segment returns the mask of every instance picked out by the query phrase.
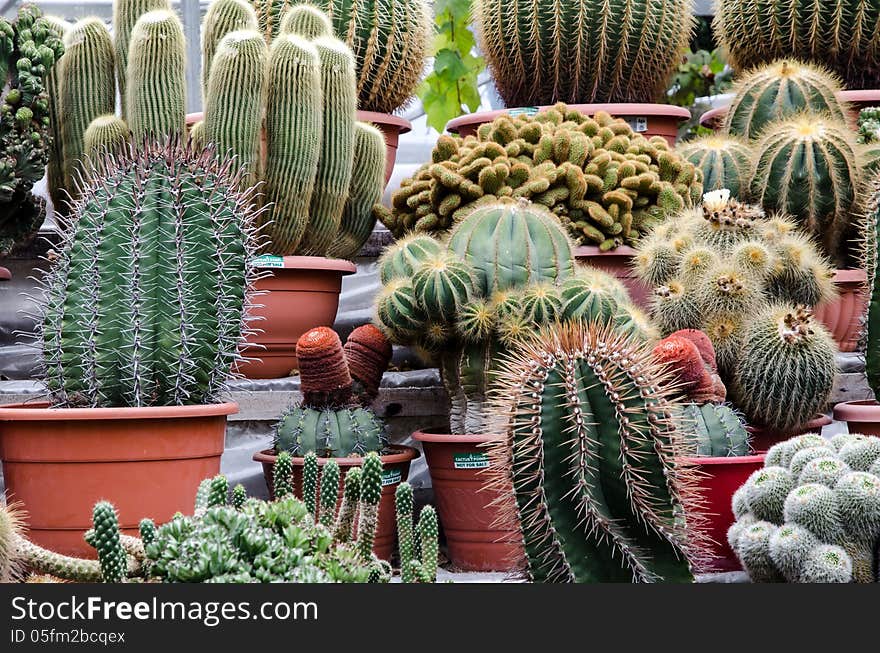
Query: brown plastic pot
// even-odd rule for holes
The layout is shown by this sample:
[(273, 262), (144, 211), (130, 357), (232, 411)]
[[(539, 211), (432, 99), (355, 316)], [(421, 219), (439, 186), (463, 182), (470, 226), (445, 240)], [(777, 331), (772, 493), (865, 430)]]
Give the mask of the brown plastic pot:
[[(647, 137), (656, 136), (663, 136), (672, 148), (676, 143), (679, 123), (690, 119), (690, 112), (684, 107), (662, 104), (628, 103), (609, 103), (605, 104), (569, 104), (569, 108), (576, 110), (586, 115), (593, 115), (601, 110), (613, 116), (626, 120), (635, 131)], [(465, 136), (473, 135), (481, 125), (492, 122), (498, 117), (506, 113), (533, 113), (550, 109), (552, 105), (514, 109), (506, 109), (468, 114), (451, 120), (446, 126), (447, 131)]]
[(796, 436), (808, 433), (821, 433), (823, 427), (832, 423), (832, 419), (826, 415), (819, 415), (801, 427), (790, 431), (782, 431), (763, 426), (749, 425), (747, 429), (751, 435), (751, 445), (754, 451), (758, 454), (764, 453), (773, 445)]
[(485, 487), (486, 477), (481, 471), (489, 467), (488, 456), (484, 445), (496, 439), (494, 435), (454, 435), (438, 433), (434, 430), (424, 430), (413, 433), (413, 439), (422, 443), (432, 481), (437, 509), (446, 540), (449, 558), (455, 567), (469, 571), (508, 571), (515, 568), (515, 561), (524, 559), (518, 523), (505, 527), (498, 526), (499, 510), (490, 504), (500, 496), (499, 491)]
[(841, 352), (852, 352), (857, 350), (861, 327), (861, 319), (866, 309), (865, 287), (867, 279), (866, 271), (862, 269), (853, 270), (835, 270), (834, 283), (839, 294), (838, 298), (831, 302), (817, 306), (814, 310), (815, 317), (826, 326), (834, 338)]
[[(390, 452), (380, 457), (383, 465), (382, 494), (380, 501), (377, 530), (373, 551), (380, 558), (390, 561), (396, 538), (395, 492), (401, 482), (407, 480), (411, 462), (420, 456), (418, 450), (412, 447), (401, 445), (392, 445), (387, 448)], [(253, 459), (262, 464), (264, 476), (270, 496), (274, 498), (273, 471), (276, 455), (273, 449), (267, 449), (254, 454)], [(348, 458), (334, 458), (340, 468), (340, 487), (344, 489), (344, 478), (348, 469), (362, 466), (363, 459), (358, 456)], [(294, 491), (296, 496), (302, 497), (302, 469), (305, 458), (293, 457), (293, 471)], [(321, 467), (330, 459), (320, 457), (318, 462)], [(320, 482), (317, 491), (320, 492)]]
[(628, 246), (621, 246), (606, 252), (601, 252), (597, 246), (580, 246), (574, 249), (576, 259), (587, 263), (591, 266), (605, 271), (622, 282), (627, 289), (634, 304), (644, 310), (649, 310), (650, 289), (637, 277), (632, 264), (636, 250)]
[(251, 324), (253, 328), (262, 332), (249, 336), (240, 353), (251, 359), (239, 363), (235, 369), (246, 377), (253, 379), (280, 378), (288, 375), (297, 368), (295, 350), (297, 341), (302, 334), (315, 327), (333, 325), (338, 308), (342, 277), (354, 273), (357, 267), (350, 261), (318, 257), (291, 256), (275, 259), (284, 267), (274, 267), (268, 263), (263, 268), (271, 270), (272, 274), (256, 283), (255, 307), (252, 312), (256, 319)]
[(833, 410), (833, 416), (835, 420), (847, 422), (848, 432), (869, 435), (880, 436), (880, 403), (874, 400), (844, 402), (836, 404)]
[(236, 403), (186, 406), (131, 408), (50, 408), (48, 403), (0, 405), (0, 454), (9, 499), (22, 501), (28, 516), (29, 536), (35, 543), (62, 554), (94, 557), (95, 550), (84, 542), (83, 535), (90, 527), (94, 503), (103, 499), (111, 501), (117, 508), (123, 532), (136, 535), (140, 519), (148, 517), (159, 523), (168, 522), (176, 512), (191, 513), (196, 491), (201, 480), (218, 475), (225, 441), (226, 416), (239, 411)]

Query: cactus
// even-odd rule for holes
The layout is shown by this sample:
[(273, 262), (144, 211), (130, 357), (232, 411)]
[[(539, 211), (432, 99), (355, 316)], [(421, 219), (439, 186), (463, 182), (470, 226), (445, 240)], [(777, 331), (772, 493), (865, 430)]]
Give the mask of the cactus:
[(386, 336), (377, 328), (371, 324), (366, 324), (358, 327), (351, 332), (344, 346), (344, 351), (352, 382), (353, 397), (364, 407), (368, 407), (377, 397), (382, 377), (387, 368), (393, 353), (392, 346)]
[(781, 58), (792, 57), (827, 67), (842, 78), (846, 86), (854, 88), (874, 88), (880, 78), (880, 36), (874, 28), (880, 19), (880, 6), (869, 0), (840, 0), (831, 4), (802, 0), (727, 0), (718, 4), (713, 26), (720, 44), (728, 52), (730, 64), (740, 72)]
[[(660, 97), (688, 42), (692, 28), (691, 4), (683, 0), (631, 0), (612, 4), (595, 0), (572, 2), (557, 0), (525, 7), (506, 0), (478, 0), (473, 10), (481, 50), (485, 55), (500, 94), (508, 107), (545, 105), (560, 101), (574, 103), (651, 102)], [(505, 18), (516, 16), (512, 22)]]
[(255, 247), (249, 192), (237, 191), (241, 173), (232, 162), (216, 157), (213, 150), (197, 151), (185, 146), (152, 144), (127, 152), (124, 157), (105, 157), (100, 178), (86, 183), (72, 213), (75, 228), (62, 245), (60, 255), (45, 279), (46, 301), (40, 308), (42, 315), (40, 334), (49, 387), (61, 405), (75, 406), (130, 406), (200, 404), (213, 401), (222, 393), (246, 323), (249, 308), (248, 291), (255, 277), (249, 262)]
[(339, 496), (339, 488), (340, 472), (338, 464), (333, 460), (328, 460), (324, 465), (322, 469), (320, 485), (320, 510), (319, 515), (320, 523), (329, 529), (333, 528), (336, 514), (336, 508)]
[(218, 475), (211, 479), (206, 507), (209, 508), (219, 506), (225, 506), (228, 504), (229, 490), (228, 479), (222, 475)]
[(400, 558), (400, 575), (402, 583), (433, 583), (436, 579), (438, 556), (438, 525), (436, 512), (432, 506), (424, 506), (420, 513), (417, 526), (414, 522), (414, 504), (412, 487), (405, 481), (398, 485), (395, 495), (395, 506)]
[[(230, 501), (230, 505), (239, 511), (243, 509), (244, 504), (247, 499), (247, 493), (245, 487), (241, 484), (236, 484), (233, 489)], [(145, 545), (148, 544), (145, 540)]]
[(421, 510), (417, 527), (419, 546), (421, 553), (421, 563), (419, 571), (419, 581), (425, 583), (432, 583), (436, 581), (439, 554), (438, 547), (438, 524), (437, 513), (433, 506), (426, 505)]
[(125, 117), (137, 142), (147, 137), (158, 138), (169, 136), (182, 137), (185, 133), (186, 99), (186, 81), (185, 42), (182, 24), (175, 14), (169, 11), (152, 11), (142, 15), (135, 24), (131, 33), (129, 51), (130, 56), (126, 71), (126, 109)]
[(113, 4), (113, 35), (115, 55), (116, 73), (121, 104), (121, 116), (123, 120), (128, 120), (127, 103), (127, 75), (130, 43), (135, 24), (143, 14), (153, 11), (171, 11), (169, 0), (116, 0)]
[(291, 454), (287, 450), (278, 451), (273, 468), (273, 497), (277, 499), (289, 496), (293, 496), (294, 492), (293, 483)]
[(748, 189), (751, 160), (751, 150), (746, 142), (735, 136), (713, 134), (678, 145), (674, 151), (702, 171), (704, 190), (709, 191), (728, 188), (734, 197), (745, 195)]
[(284, 13), (280, 27), (280, 34), (296, 34), (311, 41), (318, 38), (333, 36), (333, 26), (328, 15), (316, 7), (310, 4), (296, 4)]
[[(52, 67), (46, 79), (46, 91), (48, 96), (49, 118), (49, 124), (51, 132), (51, 145), (46, 173), (48, 191), (54, 208), (60, 220), (65, 203), (64, 190), (64, 163), (62, 129), (63, 123), (61, 111), (61, 83), (62, 77), (60, 59), (60, 54), (56, 66)], [(56, 37), (61, 40), (61, 52), (63, 52), (63, 41), (71, 28), (72, 24), (53, 16), (45, 16), (45, 20)]]
[(415, 547), (415, 535), (413, 525), (413, 514), (414, 504), (412, 486), (407, 482), (403, 482), (398, 485), (395, 495), (395, 506), (400, 563), (401, 583), (411, 583), (415, 581), (412, 563), (414, 559)]
[(108, 502), (102, 501), (95, 505), (93, 512), (94, 534), (94, 545), (97, 551), (103, 581), (107, 583), (120, 583), (125, 578), (127, 566), (126, 554), (120, 541), (118, 518), (114, 506)]
[(360, 499), (361, 478), (362, 474), (360, 467), (348, 469), (344, 480), (343, 497), (334, 529), (334, 541), (338, 543), (347, 543), (353, 538), (353, 529)]
[(382, 489), (382, 464), (378, 454), (370, 451), (364, 458), (360, 484), (360, 510), (357, 530), (358, 534), (357, 549), (362, 559), (366, 561), (371, 559), (378, 521), (379, 504), (381, 499)]
[(294, 3), (293, 0), (250, 0), (256, 15), (259, 29), (267, 43), (272, 43), (280, 33), (280, 30), (284, 16)]
[[(829, 443), (816, 434), (806, 434), (774, 445), (767, 453), (765, 468), (754, 473), (735, 495), (737, 522), (730, 529), (729, 540), (753, 581), (780, 580), (791, 582), (877, 582), (876, 554), (880, 539), (880, 477), (869, 471), (880, 459), (880, 438), (856, 434), (839, 434)], [(768, 538), (752, 542), (742, 525), (759, 519), (768, 533)]]
[(880, 254), (878, 241), (880, 233), (880, 180), (874, 179), (867, 190), (869, 195), (868, 204), (863, 231), (863, 251), (862, 255), (867, 275), (866, 292), (869, 300), (864, 322), (865, 326), (864, 340), (865, 346), (865, 371), (868, 382), (875, 394), (880, 394), (880, 322), (880, 275), (878, 275), (878, 265)]
[(724, 402), (726, 395), (726, 389), (717, 372), (715, 351), (710, 340), (703, 332), (696, 330), (679, 330), (659, 342), (652, 351), (657, 361), (668, 366), (673, 377), (676, 393), (693, 402), (699, 404)]
[(318, 501), (317, 492), (319, 469), (319, 465), (317, 456), (314, 451), (305, 453), (303, 464), (303, 477), (302, 498), (305, 505), (309, 512), (313, 517), (317, 515), (317, 511)]
[(843, 90), (838, 79), (821, 68), (789, 59), (783, 59), (751, 71), (737, 82), (734, 97), (725, 116), (724, 132), (752, 139), (759, 138), (767, 126), (776, 121), (790, 118), (802, 112), (825, 114), (840, 122), (846, 119), (845, 111), (835, 95)]
[(337, 407), (346, 405), (350, 401), (352, 381), (340, 338), (333, 330), (327, 327), (317, 327), (308, 331), (299, 338), (296, 345), (296, 352), (299, 368), (304, 405), (314, 408)]
[(83, 150), (85, 155), (89, 158), (92, 165), (99, 169), (105, 154), (124, 155), (128, 145), (131, 141), (131, 132), (125, 121), (112, 114), (96, 117), (90, 124), (83, 135), (84, 146)]
[(501, 494), (499, 510), (519, 521), (526, 558), (528, 579), (534, 582), (668, 581), (691, 582), (692, 575), (688, 560), (699, 559), (701, 543), (698, 514), (687, 507), (693, 499), (693, 472), (681, 455), (689, 451), (671, 417), (678, 407), (663, 381), (662, 367), (655, 362), (648, 346), (597, 325), (571, 324), (545, 330), (513, 355), (494, 388), (496, 428), (506, 436), (493, 447), (490, 464), (495, 474), (493, 485)]
[(206, 478), (201, 481), (197, 489), (194, 499), (194, 514), (197, 515), (204, 512), (207, 508), (210, 495), (211, 485), (212, 478)]
[[(252, 6), (245, 0), (215, 0), (209, 6), (202, 23), (202, 39), (201, 43), (202, 57), (201, 79), (203, 98), (203, 102), (206, 106), (211, 95), (209, 88), (211, 71), (215, 55), (223, 38), (230, 33), (241, 30), (258, 31), (258, 26), (256, 14)], [(256, 32), (262, 41), (264, 54), (266, 49), (266, 42), (260, 33)]]
[(371, 451), (381, 451), (386, 443), (384, 425), (371, 410), (358, 407), (351, 407), (318, 409), (305, 406), (294, 406), (285, 412), (276, 426), (275, 445), (277, 451), (289, 451), (296, 456), (301, 456), (306, 453), (315, 452), (321, 457), (342, 457), (361, 456)]
[(741, 416), (726, 405), (707, 404), (699, 405), (691, 403), (684, 407), (679, 418), (683, 432), (688, 437), (694, 438), (696, 445), (696, 456), (718, 457), (743, 456), (750, 454), (749, 436)]

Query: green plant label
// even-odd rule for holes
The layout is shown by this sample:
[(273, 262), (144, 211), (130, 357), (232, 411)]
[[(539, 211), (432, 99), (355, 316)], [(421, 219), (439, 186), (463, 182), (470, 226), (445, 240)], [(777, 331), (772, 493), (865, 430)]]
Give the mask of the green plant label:
[(390, 469), (382, 471), (382, 487), (395, 484), (400, 483), (402, 479), (401, 470), (399, 469)]
[(283, 268), (284, 263), (283, 258), (284, 257), (271, 255), (262, 255), (257, 257), (253, 260), (253, 264), (255, 267), (274, 268)]
[(475, 453), (457, 453), (453, 454), (454, 469), (480, 469), (489, 467), (489, 459), (488, 454), (480, 452)]
[(632, 130), (637, 133), (646, 132), (648, 128), (648, 122), (647, 117), (643, 116), (629, 117), (627, 121)]
[(523, 107), (519, 108), (514, 108), (507, 111), (507, 112), (511, 117), (522, 116), (530, 117), (536, 115), (539, 111), (538, 107)]

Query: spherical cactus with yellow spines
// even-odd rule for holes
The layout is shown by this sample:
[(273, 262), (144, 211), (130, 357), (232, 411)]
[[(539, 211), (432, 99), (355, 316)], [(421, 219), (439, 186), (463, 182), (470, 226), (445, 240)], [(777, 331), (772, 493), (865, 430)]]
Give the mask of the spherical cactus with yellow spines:
[(748, 143), (736, 136), (714, 134), (685, 142), (676, 147), (676, 152), (701, 170), (703, 175), (703, 186), (705, 191), (729, 189), (734, 197), (738, 197), (748, 191), (748, 178), (751, 161), (751, 152)]
[(104, 154), (117, 154), (124, 151), (125, 146), (131, 142), (131, 132), (125, 121), (113, 114), (98, 117), (90, 123), (84, 134), (84, 153), (98, 168), (100, 157)]
[(256, 14), (252, 6), (245, 0), (214, 0), (209, 6), (202, 23), (202, 59), (201, 80), (203, 96), (203, 102), (207, 102), (210, 95), (209, 91), (210, 73), (216, 51), (222, 39), (229, 33), (241, 30), (258, 30), (258, 26)]

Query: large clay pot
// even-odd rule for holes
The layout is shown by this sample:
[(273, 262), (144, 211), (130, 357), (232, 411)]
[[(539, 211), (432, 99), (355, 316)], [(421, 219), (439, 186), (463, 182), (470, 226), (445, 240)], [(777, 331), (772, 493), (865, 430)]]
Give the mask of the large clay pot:
[(575, 249), (575, 258), (592, 266), (607, 272), (622, 282), (627, 289), (634, 304), (644, 310), (648, 310), (651, 291), (638, 277), (633, 268), (632, 263), (636, 250), (628, 246), (621, 246), (606, 252), (601, 252), (597, 246), (580, 246)]
[[(570, 108), (587, 115), (592, 115), (600, 111), (606, 112), (613, 116), (626, 120), (635, 131), (647, 137), (661, 136), (666, 139), (670, 146), (674, 146), (677, 138), (679, 123), (690, 119), (690, 113), (686, 108), (664, 104), (618, 103), (606, 104), (569, 104)], [(483, 124), (491, 122), (501, 115), (508, 113), (531, 114), (552, 108), (552, 106), (496, 110), (464, 115), (450, 121), (446, 126), (447, 131), (465, 136), (475, 134), (478, 128)]]
[(356, 272), (356, 266), (350, 261), (318, 257), (290, 256), (286, 257), (263, 257), (261, 266), (271, 271), (270, 275), (256, 283), (257, 296), (253, 299), (256, 306), (252, 312), (256, 319), (251, 324), (251, 328), (262, 331), (248, 337), (241, 350), (242, 354), (250, 359), (237, 364), (237, 371), (251, 379), (278, 378), (288, 375), (298, 367), (295, 352), (297, 341), (302, 334), (315, 327), (333, 325), (338, 308), (342, 277)]
[(869, 435), (880, 436), (880, 403), (874, 400), (844, 402), (836, 404), (833, 410), (833, 415), (835, 420), (847, 422), (848, 432)]
[(491, 504), (501, 495), (497, 490), (485, 487), (486, 477), (481, 471), (490, 467), (485, 445), (498, 437), (490, 435), (455, 435), (439, 433), (431, 429), (414, 432), (413, 437), (423, 445), (435, 495), (435, 502), (446, 540), (449, 558), (456, 568), (468, 571), (508, 571), (514, 569), (519, 561), (525, 559), (518, 524), (498, 525), (499, 510)]
[[(390, 445), (387, 453), (380, 457), (383, 465), (382, 494), (380, 501), (377, 530), (373, 551), (380, 558), (390, 561), (396, 538), (395, 492), (401, 482), (407, 480), (411, 462), (420, 456), (419, 451), (411, 447), (400, 445)], [(273, 467), (277, 456), (273, 449), (267, 449), (254, 454), (253, 459), (261, 463), (270, 496), (274, 497), (273, 478)], [(340, 503), (345, 475), (350, 468), (361, 466), (363, 459), (358, 457), (334, 458), (340, 468)], [(295, 495), (302, 498), (302, 470), (304, 458), (292, 457), (294, 489)], [(319, 458), (318, 463), (321, 467), (330, 459), (326, 458)], [(320, 494), (320, 479), (317, 490)]]
[(706, 560), (699, 567), (699, 572), (722, 572), (735, 571), (741, 568), (739, 561), (727, 542), (727, 531), (735, 520), (732, 510), (732, 497), (734, 492), (742, 486), (753, 472), (764, 466), (764, 454), (733, 457), (693, 457), (688, 460), (699, 473), (697, 489), (704, 507), (700, 512), (705, 521), (701, 530), (711, 541), (706, 552)]
[(791, 431), (782, 431), (762, 426), (748, 426), (747, 428), (751, 436), (750, 444), (756, 453), (761, 454), (765, 452), (773, 445), (796, 436), (808, 433), (821, 433), (823, 427), (832, 423), (832, 419), (826, 415), (820, 415), (799, 428)]
[(834, 283), (840, 295), (837, 299), (829, 303), (815, 307), (814, 313), (816, 318), (826, 326), (834, 338), (841, 352), (852, 352), (857, 350), (861, 327), (861, 321), (866, 309), (866, 301), (865, 286), (867, 277), (865, 269), (847, 270), (835, 271)]
[(237, 403), (184, 406), (132, 408), (50, 408), (47, 403), (0, 406), (0, 454), (9, 501), (21, 500), (28, 517), (29, 537), (37, 544), (63, 554), (94, 557), (96, 551), (84, 542), (82, 534), (92, 526), (92, 508), (97, 501), (107, 499), (117, 508), (123, 533), (137, 534), (139, 521), (146, 516), (158, 523), (168, 522), (176, 512), (192, 513), (196, 491), (201, 480), (218, 475), (225, 441), (226, 416), (238, 412)]

